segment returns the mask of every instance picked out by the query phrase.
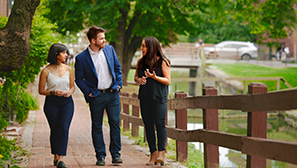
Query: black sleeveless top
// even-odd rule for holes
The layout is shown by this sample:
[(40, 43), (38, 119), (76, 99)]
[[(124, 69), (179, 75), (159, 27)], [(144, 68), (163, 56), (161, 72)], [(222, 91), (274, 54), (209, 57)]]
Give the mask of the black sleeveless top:
[[(139, 94), (138, 98), (141, 98), (141, 96), (146, 96), (151, 98), (158, 102), (162, 103), (166, 103), (168, 100), (168, 85), (165, 85), (151, 78), (146, 78), (146, 82), (147, 81), (145, 85), (140, 85), (139, 90)], [(157, 76), (164, 77), (162, 69), (162, 65), (163, 59), (162, 60), (161, 56), (157, 63), (155, 70), (154, 70)], [(147, 64), (144, 69), (139, 69), (138, 72), (138, 76), (140, 79), (143, 75), (145, 78), (145, 74), (144, 71), (147, 69), (149, 69), (149, 67)]]

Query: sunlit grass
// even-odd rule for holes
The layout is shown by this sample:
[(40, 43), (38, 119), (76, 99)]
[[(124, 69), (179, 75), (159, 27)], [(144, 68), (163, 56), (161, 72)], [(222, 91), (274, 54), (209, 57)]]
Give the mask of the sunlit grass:
[[(260, 66), (256, 65), (241, 63), (236, 63), (234, 64), (213, 64), (213, 66), (215, 66), (226, 73), (230, 76), (235, 77), (281, 77), (285, 79), (292, 87), (297, 87), (297, 68), (295, 67), (277, 68)], [(268, 88), (268, 91), (275, 91), (276, 89), (276, 82), (274, 81), (247, 81), (247, 85), (248, 84), (252, 82), (260, 82), (266, 84)], [(288, 87), (282, 82), (280, 82), (280, 89), (285, 89)]]
[[(195, 145), (191, 143), (188, 143), (188, 160), (187, 162), (183, 162), (181, 163), (189, 168), (203, 168), (204, 166), (204, 154), (199, 150), (195, 149)], [(173, 139), (168, 138), (167, 154), (167, 158), (171, 159), (172, 160), (176, 160), (176, 141)]]

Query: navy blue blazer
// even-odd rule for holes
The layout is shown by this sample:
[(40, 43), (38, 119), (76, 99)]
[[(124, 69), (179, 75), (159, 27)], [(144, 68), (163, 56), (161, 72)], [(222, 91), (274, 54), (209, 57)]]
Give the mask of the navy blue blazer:
[[(98, 77), (96, 72), (95, 67), (90, 54), (87, 47), (87, 49), (83, 51), (83, 52), (76, 56), (75, 61), (75, 81), (77, 85), (83, 93), (86, 100), (87, 103), (90, 93), (95, 97), (99, 95), (98, 84)], [(111, 85), (112, 90), (117, 90), (119, 85), (121, 89), (122, 87), (122, 75), (121, 66), (118, 59), (114, 49), (111, 45), (105, 45), (105, 47), (103, 51), (106, 57), (107, 62), (112, 76), (113, 81)]]

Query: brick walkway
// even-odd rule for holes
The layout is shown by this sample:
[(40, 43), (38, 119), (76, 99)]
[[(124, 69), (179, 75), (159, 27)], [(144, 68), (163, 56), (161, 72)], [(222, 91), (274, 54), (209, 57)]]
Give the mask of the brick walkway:
[[(69, 141), (68, 146), (67, 155), (63, 160), (69, 168), (88, 167), (97, 167), (94, 149), (92, 145), (91, 132), (91, 121), (88, 108), (80, 91), (77, 89), (73, 96), (75, 107), (74, 116), (70, 128)], [(53, 167), (53, 157), (50, 152), (49, 133), (49, 127), (43, 111), (44, 96), (37, 95), (40, 103), (40, 110), (36, 111), (31, 111), (24, 130), (22, 138), (22, 147), (31, 153), (27, 162), (25, 167), (32, 168)], [(109, 142), (109, 131), (108, 127), (104, 127), (104, 135), (107, 153), (106, 160), (106, 167), (138, 168), (147, 167), (151, 167), (144, 164), (150, 159), (146, 154), (147, 152), (147, 148), (140, 147), (137, 145), (131, 145), (131, 140), (122, 136), (122, 148), (121, 152), (123, 161), (124, 163), (117, 166), (111, 164), (111, 156), (108, 150)], [(170, 167), (183, 167), (173, 162), (167, 161), (165, 166), (153, 166), (156, 167), (161, 167), (165, 168)]]

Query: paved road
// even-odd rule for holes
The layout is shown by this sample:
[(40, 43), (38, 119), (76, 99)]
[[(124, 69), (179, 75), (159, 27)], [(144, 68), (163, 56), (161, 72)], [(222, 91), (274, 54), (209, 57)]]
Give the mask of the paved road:
[[(89, 111), (87, 106), (80, 91), (77, 89), (73, 96), (75, 107), (74, 115), (70, 129), (69, 142), (67, 153), (67, 156), (63, 159), (69, 168), (88, 167), (98, 167), (94, 164), (96, 163), (95, 153), (92, 145), (91, 134), (91, 121)], [(53, 157), (50, 152), (49, 133), (49, 127), (43, 111), (44, 96), (37, 95), (40, 102), (40, 110), (35, 111), (31, 111), (23, 133), (21, 146), (25, 149), (30, 152), (29, 160), (25, 161), (21, 167), (36, 168), (53, 167)], [(146, 147), (141, 147), (137, 145), (131, 145), (132, 141), (127, 137), (122, 136), (122, 148), (121, 152), (124, 163), (119, 166), (113, 165), (112, 166), (110, 152), (107, 153), (106, 162), (106, 167), (138, 168), (147, 167), (145, 164), (149, 159), (147, 155), (148, 151)], [(163, 168), (172, 167), (183, 167), (178, 163), (168, 160), (167, 159)], [(108, 152), (109, 140), (109, 129), (105, 126), (103, 132)]]

